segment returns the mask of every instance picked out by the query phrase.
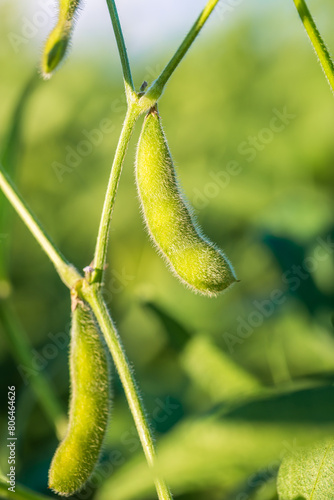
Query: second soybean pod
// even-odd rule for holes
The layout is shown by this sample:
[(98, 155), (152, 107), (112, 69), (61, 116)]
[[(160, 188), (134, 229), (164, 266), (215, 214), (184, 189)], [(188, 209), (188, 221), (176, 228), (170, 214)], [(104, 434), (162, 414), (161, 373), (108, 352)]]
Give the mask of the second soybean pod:
[(78, 302), (72, 315), (70, 354), (70, 367), (71, 393), (69, 413), (69, 422), (66, 436), (57, 449), (51, 464), (49, 474), (49, 487), (62, 496), (69, 496), (82, 488), (92, 474), (97, 464), (108, 423), (110, 399), (110, 377), (108, 360), (103, 339), (88, 306), (82, 302)]

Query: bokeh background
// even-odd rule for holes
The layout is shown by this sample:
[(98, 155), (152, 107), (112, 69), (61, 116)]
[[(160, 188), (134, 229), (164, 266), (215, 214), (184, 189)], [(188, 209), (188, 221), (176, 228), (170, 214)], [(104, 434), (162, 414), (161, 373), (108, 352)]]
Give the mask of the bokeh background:
[[(160, 104), (160, 113), (182, 185), (206, 234), (226, 251), (241, 281), (218, 299), (207, 299), (191, 293), (172, 276), (148, 239), (141, 217), (134, 180), (134, 154), (140, 127), (138, 123), (126, 158), (113, 217), (105, 295), (135, 371), (160, 450), (161, 467), (178, 500), (276, 500), (275, 477), (283, 454), (333, 432), (334, 388), (333, 300), (334, 296), (334, 227), (333, 220), (334, 100), (291, 1), (254, 2), (222, 0), (205, 29), (171, 79)], [(20, 190), (62, 251), (80, 270), (91, 262), (106, 185), (125, 109), (120, 66), (105, 2), (87, 0), (77, 22), (71, 53), (61, 69), (47, 82), (36, 78), (43, 41), (52, 27), (56, 11), (52, 1), (0, 1), (0, 92), (0, 136), (3, 149), (19, 96), (30, 80), (30, 93), (23, 118), (22, 136), (13, 151), (19, 156), (15, 177)], [(17, 216), (10, 211), (10, 224), (0, 229), (0, 244), (9, 254), (9, 261), (3, 259), (0, 298), (3, 310), (14, 309), (19, 324), (13, 329), (28, 338), (35, 374), (17, 360), (4, 314), (0, 322), (1, 467), (7, 473), (7, 386), (17, 386), (17, 481), (47, 496), (47, 470), (57, 443), (53, 424), (31, 389), (31, 378), (38, 373), (47, 378), (65, 414), (69, 391), (68, 368), (69, 296), (47, 259)], [(205, 2), (130, 0), (118, 3), (137, 90), (145, 79), (150, 83), (166, 64)], [(100, 466), (90, 484), (77, 498), (125, 500), (156, 498), (119, 380), (115, 373), (112, 417)], [(334, 46), (332, 24), (334, 5), (329, 1), (308, 3), (330, 48)], [(101, 133), (102, 123), (109, 126)]]

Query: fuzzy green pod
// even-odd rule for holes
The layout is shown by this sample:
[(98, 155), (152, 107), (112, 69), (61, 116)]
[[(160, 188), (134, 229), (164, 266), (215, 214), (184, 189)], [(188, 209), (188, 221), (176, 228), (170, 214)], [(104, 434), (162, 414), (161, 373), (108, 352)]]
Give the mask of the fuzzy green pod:
[(80, 2), (79, 0), (60, 0), (58, 21), (55, 27), (50, 33), (45, 45), (42, 57), (42, 76), (47, 79), (57, 67), (63, 59), (65, 55), (70, 42), (71, 34), (73, 29), (75, 16)]
[(136, 175), (138, 191), (146, 224), (152, 238), (158, 248), (166, 258), (171, 268), (180, 279), (196, 291), (208, 296), (214, 296), (221, 292), (236, 281), (235, 274), (229, 262), (220, 249), (202, 235), (190, 210), (179, 188), (176, 173), (157, 109), (153, 107), (145, 118), (138, 145), (136, 159)]
[(68, 430), (64, 439), (60, 444), (55, 453), (49, 471), (49, 487), (60, 495), (67, 496), (71, 495), (82, 488), (92, 474), (98, 461), (108, 423), (110, 399), (109, 365), (104, 344), (91, 312), (86, 305), (79, 302), (76, 306), (72, 318), (70, 357), (71, 396), (70, 401)]

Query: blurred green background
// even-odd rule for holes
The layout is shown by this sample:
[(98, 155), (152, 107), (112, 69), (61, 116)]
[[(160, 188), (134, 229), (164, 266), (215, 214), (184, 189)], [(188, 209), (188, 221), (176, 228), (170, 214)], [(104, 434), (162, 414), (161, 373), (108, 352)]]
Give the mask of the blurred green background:
[[(160, 450), (162, 469), (179, 500), (275, 500), (275, 473), (284, 454), (300, 444), (334, 432), (334, 347), (333, 324), (334, 275), (333, 256), (334, 100), (291, 1), (278, 0), (261, 9), (258, 2), (245, 10), (243, 2), (222, 2), (211, 23), (173, 76), (159, 106), (164, 126), (184, 190), (205, 233), (227, 253), (241, 282), (215, 300), (194, 295), (174, 278), (152, 246), (143, 226), (134, 180), (134, 154), (140, 127), (138, 123), (124, 166), (113, 218), (105, 295), (136, 374)], [(118, 57), (113, 47), (94, 52), (94, 36), (87, 34), (91, 41), (89, 52), (75, 50), (50, 81), (38, 81), (29, 99), (23, 121), (23, 140), (15, 151), (20, 156), (15, 182), (61, 250), (80, 270), (91, 262), (105, 189), (125, 109)], [(68, 339), (70, 308), (69, 295), (48, 261), (17, 216), (11, 212), (10, 231), (0, 229), (0, 244), (10, 250), (11, 302), (31, 342), (31, 354), (40, 372), (49, 379), (66, 412), (68, 397)], [(31, 390), (29, 374), (17, 366), (2, 322), (0, 326), (1, 441), (0, 462), (6, 472), (7, 386), (17, 386), (17, 481), (47, 495), (47, 470), (58, 441), (53, 428)], [(89, 486), (76, 498), (123, 499), (156, 499), (119, 380), (115, 374), (112, 417), (100, 468)], [(9, 42), (8, 33), (22, 35), (18, 5), (1, 2), (0, 78), (0, 138), (3, 145), (19, 95), (38, 66), (40, 49), (32, 39), (22, 44), (16, 54)], [(183, 36), (174, 34), (161, 48), (140, 52), (132, 60), (136, 87), (155, 78)], [(334, 46), (332, 23), (334, 7), (330, 1), (308, 3), (330, 48)], [(7, 300), (8, 282), (0, 285), (0, 300)], [(108, 131), (96, 133), (108, 119)]]

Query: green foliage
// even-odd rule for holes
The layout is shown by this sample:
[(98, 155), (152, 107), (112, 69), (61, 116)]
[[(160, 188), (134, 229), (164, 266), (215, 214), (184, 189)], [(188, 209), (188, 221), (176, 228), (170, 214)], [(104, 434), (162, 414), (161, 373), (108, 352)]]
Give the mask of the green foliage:
[(307, 448), (295, 450), (295, 454), (290, 454), (283, 460), (278, 477), (278, 491), (280, 500), (331, 500), (333, 497), (333, 489), (334, 473), (333, 469), (334, 455), (334, 443), (333, 439), (327, 439)]
[(181, 357), (181, 365), (194, 383), (205, 392), (208, 394), (212, 403), (217, 403), (222, 401), (226, 401), (240, 400), (240, 398), (260, 391), (261, 386), (255, 378), (240, 367), (230, 359), (227, 355), (211, 342), (207, 336), (201, 335), (197, 335), (187, 344)]
[[(223, 496), (236, 485), (247, 478), (252, 482), (259, 471), (265, 471), (268, 476), (278, 467), (283, 456), (299, 444), (310, 442), (320, 436), (323, 431), (325, 435), (333, 432), (333, 425), (323, 429), (305, 425), (281, 423), (280, 424), (259, 422), (255, 423), (242, 422), (218, 421), (212, 417), (196, 421), (184, 421), (160, 441), (158, 466), (177, 495), (208, 490), (219, 490)], [(107, 500), (111, 493), (115, 500), (147, 499), (152, 491), (151, 476), (143, 460), (138, 457), (128, 462), (123, 469), (109, 478), (96, 495), (98, 500)]]
[[(18, 100), (5, 137), (3, 139), (0, 157), (1, 163), (12, 176), (15, 177), (21, 153), (23, 138), (23, 125), (24, 117), (28, 103), (38, 83), (38, 76), (34, 73), (25, 85)], [(5, 246), (1, 244), (0, 249), (0, 297), (5, 298), (9, 285), (7, 282), (8, 276), (8, 266), (9, 256), (5, 254)], [(8, 206), (3, 193), (0, 193), (0, 231), (5, 232), (8, 228)]]

